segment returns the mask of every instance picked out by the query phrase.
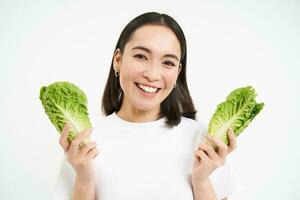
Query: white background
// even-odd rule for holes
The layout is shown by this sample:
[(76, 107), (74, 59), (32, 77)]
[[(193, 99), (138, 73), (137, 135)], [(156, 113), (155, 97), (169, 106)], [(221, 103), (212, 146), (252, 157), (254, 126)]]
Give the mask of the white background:
[(233, 168), (241, 183), (243, 190), (230, 198), (237, 200), (300, 199), (300, 193), (297, 189), (300, 164), (299, 145), (300, 135), (298, 118), (300, 97), (299, 93), (300, 41), (300, 1), (199, 1), (163, 2), (154, 0), (150, 2), (132, 1), (112, 1), (105, 3), (98, 1), (70, 1), (54, 0), (44, 1), (34, 0), (30, 1), (0, 0), (0, 112), (1, 133), (0, 144), (0, 199), (6, 200), (23, 199), (39, 200), (48, 199), (55, 181), (63, 153), (58, 144), (59, 135), (54, 128), (45, 114), (38, 97), (40, 87), (61, 80), (73, 82), (86, 92), (89, 102), (89, 111), (92, 122), (103, 115), (100, 112), (100, 103), (114, 48), (120, 33), (126, 24), (137, 15), (147, 11), (156, 11), (169, 14), (178, 21), (186, 35), (188, 46), (188, 57), (187, 74), (190, 91), (198, 111), (198, 119), (207, 124), (216, 107), (232, 89), (251, 84), (258, 92), (257, 100), (265, 102), (265, 107), (238, 139), (238, 149), (230, 155), (227, 161)]

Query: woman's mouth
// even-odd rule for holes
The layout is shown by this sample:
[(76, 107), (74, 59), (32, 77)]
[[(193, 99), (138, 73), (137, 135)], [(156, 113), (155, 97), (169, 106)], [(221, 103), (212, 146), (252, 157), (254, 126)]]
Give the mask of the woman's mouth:
[(135, 83), (136, 85), (141, 91), (149, 96), (149, 95), (152, 96), (158, 92), (161, 88), (151, 87), (138, 83)]

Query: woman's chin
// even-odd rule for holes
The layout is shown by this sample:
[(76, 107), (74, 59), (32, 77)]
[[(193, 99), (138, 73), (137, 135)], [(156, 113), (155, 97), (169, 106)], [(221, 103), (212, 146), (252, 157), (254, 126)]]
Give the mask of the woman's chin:
[(158, 106), (157, 105), (149, 104), (145, 104), (145, 102), (142, 103), (142, 102), (138, 104), (136, 104), (136, 108), (143, 111), (149, 111), (153, 110), (158, 109)]

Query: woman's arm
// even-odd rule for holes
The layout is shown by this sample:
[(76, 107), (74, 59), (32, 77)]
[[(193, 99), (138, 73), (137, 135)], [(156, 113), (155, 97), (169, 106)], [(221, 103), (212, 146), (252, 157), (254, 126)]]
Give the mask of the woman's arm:
[(206, 183), (203, 183), (198, 185), (194, 184), (193, 187), (194, 200), (216, 200), (216, 195), (212, 185), (209, 179), (208, 179)]
[(94, 200), (96, 199), (95, 194), (95, 186), (94, 182), (87, 182), (83, 180), (82, 180), (77, 176), (76, 178), (74, 190), (73, 196), (73, 200)]
[[(83, 143), (83, 140), (88, 137), (91, 133), (93, 129), (88, 129), (81, 132), (77, 134), (74, 140), (70, 144), (67, 139), (70, 130), (70, 126), (66, 125), (63, 129), (60, 139), (60, 144), (64, 150), (67, 156), (67, 160), (72, 166), (76, 173), (76, 177), (72, 199), (75, 200), (96, 200), (95, 185), (95, 175), (93, 166), (92, 161), (98, 154), (98, 150), (96, 147), (96, 143), (94, 142)], [(79, 145), (84, 144), (83, 146)]]
[(209, 178), (213, 171), (221, 166), (225, 163), (226, 156), (236, 148), (236, 138), (234, 134), (232, 129), (229, 129), (228, 131), (229, 143), (228, 147), (225, 143), (215, 136), (211, 138), (207, 137), (208, 141), (213, 144), (218, 148), (215, 149), (210, 145), (206, 143), (199, 144), (198, 150), (195, 151), (195, 156), (192, 173), (192, 185), (194, 192), (194, 200), (216, 200), (217, 198), (212, 184)]
[[(199, 187), (193, 187), (194, 200), (209, 199), (216, 199), (215, 193), (213, 189), (213, 187), (210, 181), (209, 182), (207, 185), (197, 186)], [(223, 200), (228, 200), (227, 196), (226, 198), (221, 199)]]

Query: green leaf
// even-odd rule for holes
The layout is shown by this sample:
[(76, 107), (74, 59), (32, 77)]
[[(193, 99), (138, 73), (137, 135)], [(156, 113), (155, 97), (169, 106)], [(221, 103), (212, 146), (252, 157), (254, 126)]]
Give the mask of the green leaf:
[[(62, 130), (66, 123), (70, 124), (71, 130), (68, 136), (68, 140), (71, 141), (75, 138), (78, 133), (86, 129), (91, 128), (91, 124), (89, 119), (87, 105), (87, 99), (85, 94), (80, 88), (73, 84), (68, 82), (55, 82), (47, 86), (41, 87), (39, 99), (40, 99), (44, 108), (45, 112), (56, 129), (61, 134)], [(88, 138), (85, 142), (89, 142)]]
[(210, 121), (208, 129), (209, 135), (218, 137), (226, 144), (228, 144), (227, 132), (229, 128), (233, 129), (236, 136), (238, 136), (249, 124), (254, 118), (262, 109), (264, 107), (264, 103), (257, 103), (255, 99), (256, 97), (255, 89), (249, 85), (245, 87), (237, 88), (230, 93), (227, 97), (225, 101), (217, 105), (217, 108)]

